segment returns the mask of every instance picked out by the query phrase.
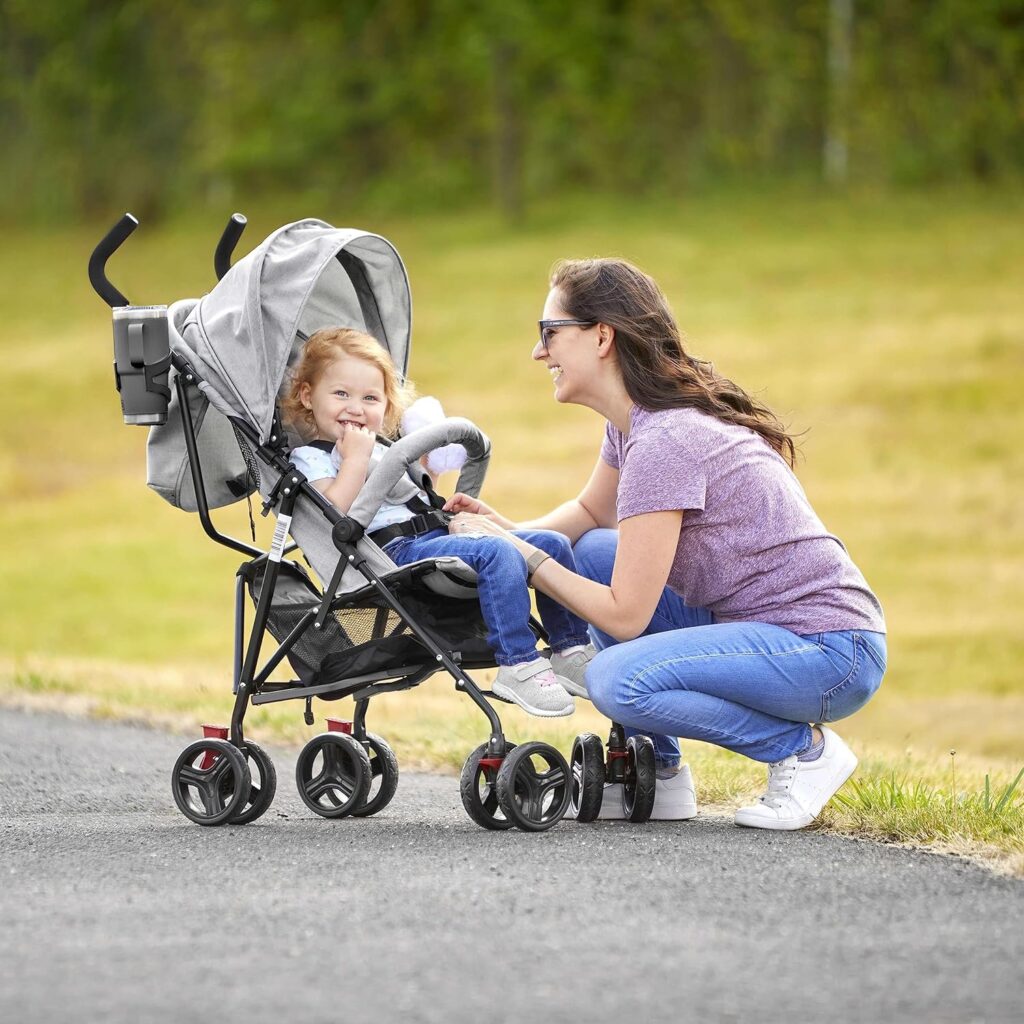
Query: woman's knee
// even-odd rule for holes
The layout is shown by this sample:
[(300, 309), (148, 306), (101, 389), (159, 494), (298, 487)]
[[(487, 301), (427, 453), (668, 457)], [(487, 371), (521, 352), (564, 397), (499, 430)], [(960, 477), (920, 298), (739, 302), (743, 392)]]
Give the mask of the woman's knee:
[(618, 535), (617, 530), (598, 528), (589, 531), (578, 538), (572, 549), (579, 574), (593, 580), (606, 583), (610, 582), (615, 559)]
[(614, 719), (626, 701), (628, 673), (621, 657), (621, 646), (600, 651), (587, 667), (585, 677), (588, 694), (595, 707), (607, 717)]

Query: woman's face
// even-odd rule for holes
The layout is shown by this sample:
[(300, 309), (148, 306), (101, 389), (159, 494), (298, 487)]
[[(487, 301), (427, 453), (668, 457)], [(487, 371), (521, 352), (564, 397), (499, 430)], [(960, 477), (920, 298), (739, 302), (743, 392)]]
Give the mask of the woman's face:
[[(596, 326), (584, 327), (575, 324), (547, 329), (548, 342), (539, 339), (532, 353), (532, 358), (545, 364), (552, 376), (555, 399), (562, 403), (581, 403), (591, 376), (595, 371), (597, 334)], [(561, 295), (554, 287), (549, 293), (545, 302), (542, 317), (544, 321), (573, 319), (572, 315), (564, 310)]]

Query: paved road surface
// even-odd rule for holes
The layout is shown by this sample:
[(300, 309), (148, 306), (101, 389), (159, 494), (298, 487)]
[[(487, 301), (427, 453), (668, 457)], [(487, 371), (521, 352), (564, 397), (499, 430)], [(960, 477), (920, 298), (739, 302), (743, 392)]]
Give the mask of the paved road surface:
[(168, 769), (186, 740), (144, 728), (0, 710), (0, 1016), (5, 1022), (296, 1021), (472, 1022), (735, 1021), (1020, 1021), (1024, 1015), (1024, 885), (955, 860), (813, 834), (776, 835), (737, 829), (720, 818), (643, 826), (563, 823), (547, 834), (487, 833), (471, 823), (462, 810), (455, 778), (405, 774), (394, 803), (379, 818), (328, 822), (306, 811), (294, 790), (294, 752), (271, 750), (279, 771), (279, 795), (267, 816), (251, 826), (205, 829), (189, 824), (173, 807)]

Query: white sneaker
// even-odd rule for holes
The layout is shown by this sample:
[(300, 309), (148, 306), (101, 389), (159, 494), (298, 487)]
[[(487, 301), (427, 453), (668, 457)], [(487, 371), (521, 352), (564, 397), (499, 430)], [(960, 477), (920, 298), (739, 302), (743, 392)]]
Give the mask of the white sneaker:
[[(664, 779), (658, 778), (655, 791), (655, 797), (651, 820), (687, 820), (697, 816), (697, 802), (694, 782), (689, 765), (684, 764), (678, 772)], [(605, 784), (598, 820), (625, 820), (624, 786), (620, 783)]]
[(832, 797), (852, 774), (858, 763), (856, 756), (834, 732), (823, 726), (818, 726), (824, 737), (824, 747), (818, 760), (801, 762), (795, 754), (769, 765), (768, 787), (756, 805), (736, 810), (734, 821), (737, 825), (778, 830), (795, 830), (805, 827), (813, 821)]
[(575, 696), (590, 699), (585, 682), (585, 674), (587, 666), (596, 655), (597, 651), (593, 644), (589, 644), (571, 649), (566, 653), (556, 653), (552, 655), (551, 660), (552, 669), (561, 679), (562, 684), (569, 693)]
[(509, 666), (500, 666), (491, 690), (495, 695), (514, 702), (532, 715), (543, 717), (559, 717), (572, 714), (575, 709), (574, 700), (567, 691), (564, 680), (555, 674), (547, 658), (539, 657), (531, 661)]

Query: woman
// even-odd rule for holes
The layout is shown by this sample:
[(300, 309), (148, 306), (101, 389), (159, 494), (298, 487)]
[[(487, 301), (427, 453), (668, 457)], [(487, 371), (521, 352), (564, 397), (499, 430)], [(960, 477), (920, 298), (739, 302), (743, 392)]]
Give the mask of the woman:
[(794, 443), (772, 413), (709, 365), (686, 354), (668, 303), (652, 279), (623, 260), (597, 259), (562, 262), (555, 268), (533, 357), (548, 366), (558, 401), (587, 405), (607, 420), (604, 444), (591, 478), (578, 497), (531, 523), (514, 524), (483, 503), (459, 494), (449, 501), (455, 533), (551, 528), (574, 541), (579, 576), (513, 537), (531, 569), (531, 584), (589, 622), (599, 652), (586, 669), (586, 687), (598, 710), (632, 730), (653, 735), (659, 772), (655, 817), (692, 818), (697, 808), (690, 772), (681, 762), (676, 736), (706, 741), (768, 764), (768, 787), (755, 805), (736, 811), (737, 825), (794, 830), (808, 825), (853, 772), (858, 760), (838, 735), (818, 723), (847, 717), (864, 705), (880, 685), (887, 657), (882, 609), (841, 543), (822, 526), (792, 471)]

